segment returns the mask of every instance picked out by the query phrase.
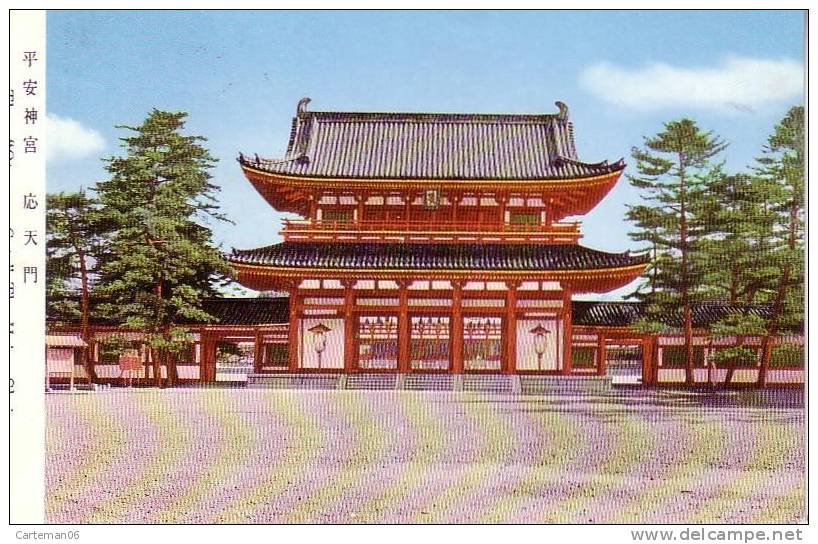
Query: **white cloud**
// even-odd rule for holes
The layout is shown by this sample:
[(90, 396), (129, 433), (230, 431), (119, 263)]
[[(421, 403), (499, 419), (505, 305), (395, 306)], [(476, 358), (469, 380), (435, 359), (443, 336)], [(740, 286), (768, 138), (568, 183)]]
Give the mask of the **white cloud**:
[(727, 111), (752, 112), (768, 104), (801, 97), (804, 89), (804, 69), (800, 62), (789, 59), (774, 60), (732, 56), (715, 65), (706, 67), (675, 67), (660, 62), (633, 69), (605, 63), (598, 63), (587, 68), (581, 73), (580, 82), (586, 89), (603, 99), (619, 106), (633, 109), (648, 110), (670, 107), (686, 107)]
[(56, 115), (52, 113), (47, 115), (47, 160), (52, 161), (79, 159), (97, 154), (106, 148), (105, 140), (98, 131), (84, 126), (79, 122), (69, 118)]

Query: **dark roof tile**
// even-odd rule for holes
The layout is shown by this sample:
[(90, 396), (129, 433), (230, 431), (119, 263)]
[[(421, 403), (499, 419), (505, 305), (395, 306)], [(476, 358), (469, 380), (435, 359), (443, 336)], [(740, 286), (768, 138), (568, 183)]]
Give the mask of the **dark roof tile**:
[(284, 242), (279, 244), (248, 250), (234, 250), (228, 259), (234, 263), (289, 268), (396, 269), (498, 270), (574, 270), (622, 267), (646, 263), (646, 257), (632, 255), (628, 252), (619, 254), (603, 252), (572, 244), (554, 245), (530, 244), (465, 244), (355, 243), (333, 244), (306, 242)]
[(310, 99), (303, 99), (294, 119), (286, 156), (280, 161), (240, 155), (239, 160), (244, 165), (275, 173), (300, 176), (357, 179), (377, 178), (394, 179), (566, 179), (599, 175), (623, 170), (624, 162), (586, 164), (577, 158), (572, 124), (568, 119), (566, 106), (558, 102), (560, 113), (538, 115), (496, 114), (309, 112), (303, 108)]

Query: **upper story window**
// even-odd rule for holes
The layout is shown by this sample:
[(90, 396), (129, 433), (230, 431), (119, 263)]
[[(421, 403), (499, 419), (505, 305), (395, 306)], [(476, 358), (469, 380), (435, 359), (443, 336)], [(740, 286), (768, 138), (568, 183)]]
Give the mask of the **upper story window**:
[(335, 222), (349, 222), (353, 221), (353, 210), (323, 210), (322, 217), (322, 221)]
[(513, 225), (540, 225), (540, 212), (516, 212), (512, 211), (509, 215), (509, 223)]

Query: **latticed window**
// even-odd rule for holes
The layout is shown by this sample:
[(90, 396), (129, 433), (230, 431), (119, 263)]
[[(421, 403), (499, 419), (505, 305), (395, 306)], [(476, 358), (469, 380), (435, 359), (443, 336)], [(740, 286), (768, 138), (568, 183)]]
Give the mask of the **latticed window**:
[(450, 366), (450, 319), (446, 316), (413, 316), (410, 321), (411, 331), (410, 356), (412, 368), (418, 370), (447, 370)]
[(398, 347), (397, 316), (359, 316), (357, 336), (358, 344), (358, 367), (364, 369), (396, 369)]
[(351, 222), (353, 219), (353, 210), (324, 210), (322, 216), (322, 221), (333, 222)]
[(511, 212), (509, 215), (509, 220), (510, 224), (515, 225), (538, 225), (540, 222), (540, 213), (520, 212)]
[(284, 343), (273, 343), (264, 345), (265, 353), (265, 362), (266, 366), (279, 367), (287, 367), (289, 363), (288, 352), (288, 344)]
[(497, 371), (501, 369), (502, 349), (502, 319), (498, 317), (463, 317), (463, 337), (464, 369), (469, 370), (490, 370)]

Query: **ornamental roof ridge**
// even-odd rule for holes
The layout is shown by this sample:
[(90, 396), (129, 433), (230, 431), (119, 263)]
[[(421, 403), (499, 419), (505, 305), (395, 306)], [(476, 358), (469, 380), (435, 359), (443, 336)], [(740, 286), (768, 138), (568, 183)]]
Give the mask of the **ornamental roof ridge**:
[(372, 122), (395, 122), (399, 121), (412, 122), (467, 123), (537, 124), (556, 121), (569, 122), (568, 106), (562, 101), (554, 102), (558, 109), (558, 113), (497, 113), (457, 112), (409, 112), (387, 111), (361, 111), (307, 110), (306, 106), (312, 101), (309, 97), (304, 97), (298, 103), (295, 121), (315, 118), (321, 121), (330, 121), (347, 122), (351, 121)]
[(557, 112), (537, 114), (313, 111), (307, 109), (310, 99), (306, 97), (300, 100), (293, 118), (286, 152), (282, 158), (270, 160), (256, 155), (254, 160), (240, 153), (239, 161), (242, 165), (273, 174), (300, 178), (412, 180), (567, 180), (595, 177), (621, 171), (625, 167), (623, 159), (613, 163), (584, 163), (578, 155), (568, 108), (564, 102), (556, 101)]

